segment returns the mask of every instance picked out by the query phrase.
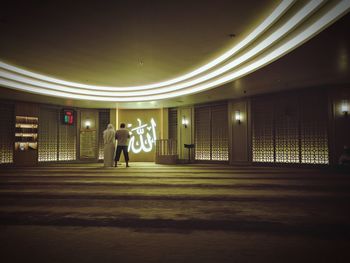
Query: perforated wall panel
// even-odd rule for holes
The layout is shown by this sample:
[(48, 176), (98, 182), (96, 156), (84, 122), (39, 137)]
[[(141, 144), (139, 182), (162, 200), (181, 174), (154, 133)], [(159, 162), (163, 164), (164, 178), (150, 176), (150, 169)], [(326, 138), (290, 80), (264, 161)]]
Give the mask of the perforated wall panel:
[(214, 105), (195, 108), (195, 159), (198, 160), (227, 161), (228, 159), (228, 124), (227, 107), (226, 103), (221, 105)]
[[(58, 159), (59, 161), (63, 161), (76, 160), (76, 142), (77, 138), (76, 129), (76, 124), (72, 125), (66, 125), (59, 123), (59, 140)], [(59, 113), (62, 114), (62, 112)], [(60, 118), (61, 120), (61, 115)]]
[(252, 110), (252, 150), (253, 162), (301, 163), (314, 164), (329, 164), (328, 136), (327, 121), (327, 97), (325, 93), (321, 92), (314, 93), (310, 92), (302, 92), (297, 95), (282, 95), (271, 98), (273, 99), (260, 98), (252, 100), (251, 108)]
[(252, 140), (253, 162), (274, 162), (274, 143), (273, 120), (273, 105), (272, 101), (253, 100), (252, 103)]
[(296, 97), (290, 97), (286, 98), (280, 98), (275, 104), (276, 111), (275, 112), (275, 161), (283, 163), (299, 163), (299, 154), (300, 150), (299, 145), (299, 138), (298, 115), (298, 102)]
[(228, 126), (227, 105), (218, 105), (220, 106), (215, 106), (211, 108), (211, 132), (212, 130), (211, 139), (212, 148), (211, 146), (212, 160), (224, 161), (228, 161)]
[(211, 160), (211, 140), (210, 111), (210, 107), (202, 107), (200, 108), (196, 108), (195, 111), (195, 159), (198, 160)]
[(302, 163), (315, 164), (328, 164), (329, 162), (328, 140), (327, 117), (327, 101), (325, 96), (303, 96), (301, 106), (303, 114), (301, 116), (301, 159)]
[(14, 131), (14, 125), (15, 127), (14, 118), (14, 105), (0, 103), (0, 121), (3, 125), (0, 125), (0, 164), (3, 163), (13, 163)]
[(40, 109), (39, 123), (39, 127), (38, 144), (39, 142), (38, 151), (38, 161), (41, 162), (58, 161), (58, 132), (59, 112), (57, 109), (45, 108)]

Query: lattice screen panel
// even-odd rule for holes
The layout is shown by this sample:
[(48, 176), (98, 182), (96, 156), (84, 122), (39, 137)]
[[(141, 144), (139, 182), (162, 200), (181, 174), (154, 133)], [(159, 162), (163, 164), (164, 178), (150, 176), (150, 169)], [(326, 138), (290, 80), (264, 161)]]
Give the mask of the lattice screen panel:
[(15, 124), (14, 121), (14, 106), (9, 104), (2, 104), (1, 102), (0, 107), (0, 121), (3, 125), (0, 125), (0, 164), (3, 163), (13, 163), (13, 159), (14, 129)]
[(273, 120), (273, 105), (272, 101), (253, 100), (252, 103), (252, 122), (253, 126), (252, 133), (252, 148), (253, 162), (274, 162), (274, 143)]
[(195, 159), (199, 160), (228, 161), (228, 122), (227, 107), (226, 103), (221, 105), (215, 105), (195, 108)]
[(228, 124), (227, 105), (221, 105), (217, 106), (213, 106), (211, 109), (211, 132), (212, 130), (211, 139), (211, 146), (212, 160), (224, 161), (228, 161)]
[(169, 135), (169, 139), (176, 140), (177, 140), (177, 136), (178, 122), (177, 118), (178, 114), (177, 113), (177, 109), (175, 108), (170, 108), (168, 114), (169, 112), (168, 119), (168, 123), (169, 131), (168, 129)]
[(327, 101), (325, 96), (303, 96), (302, 101), (303, 101), (302, 105), (301, 126), (301, 159), (302, 163), (315, 164), (329, 164), (328, 140), (327, 119)]
[(40, 108), (39, 125), (39, 130), (38, 141), (39, 145), (38, 150), (38, 161), (41, 162), (58, 161), (58, 134), (59, 112), (57, 109), (45, 108)]
[(309, 92), (296, 95), (277, 96), (274, 100), (256, 99), (252, 101), (252, 123), (253, 162), (268, 162), (291, 163), (324, 164), (328, 164), (329, 160), (327, 116), (327, 97), (325, 93), (319, 92), (316, 93)]
[(198, 160), (211, 160), (211, 139), (210, 112), (210, 108), (208, 107), (203, 107), (199, 108), (196, 108), (195, 111), (195, 159)]
[(281, 98), (276, 102), (275, 107), (276, 110), (274, 116), (275, 114), (275, 161), (282, 163), (299, 163), (299, 154), (300, 150), (299, 145), (299, 139), (298, 106), (298, 102), (296, 97), (288, 97), (286, 98)]
[(99, 142), (98, 149), (98, 155), (100, 160), (103, 159), (104, 159), (104, 147), (103, 136), (103, 132), (107, 127), (107, 126), (110, 122), (110, 112), (109, 110), (107, 111), (100, 111), (99, 114), (99, 130), (98, 137), (99, 135), (98, 142)]
[[(76, 131), (76, 124), (72, 125), (64, 125), (60, 123), (59, 126), (59, 146), (58, 157), (59, 161), (63, 161), (76, 160), (76, 142), (77, 138)], [(62, 112), (59, 113), (62, 114)]]

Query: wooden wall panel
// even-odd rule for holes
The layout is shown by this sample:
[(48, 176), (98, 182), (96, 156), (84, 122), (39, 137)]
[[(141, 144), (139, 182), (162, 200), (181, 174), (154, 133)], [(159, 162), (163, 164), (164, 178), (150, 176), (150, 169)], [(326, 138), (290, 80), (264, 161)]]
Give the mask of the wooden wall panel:
[(178, 136), (177, 132), (178, 128), (178, 118), (177, 109), (175, 108), (171, 108), (169, 109), (168, 122), (168, 129), (169, 133), (168, 138), (173, 140), (177, 140), (177, 136)]

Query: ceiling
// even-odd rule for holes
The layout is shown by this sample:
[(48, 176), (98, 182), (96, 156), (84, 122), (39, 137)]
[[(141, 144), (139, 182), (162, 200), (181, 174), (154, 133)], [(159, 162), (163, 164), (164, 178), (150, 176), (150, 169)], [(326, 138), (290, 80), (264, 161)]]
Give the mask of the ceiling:
[[(77, 1), (56, 3), (45, 1), (9, 1), (0, 11), (0, 31), (2, 38), (0, 42), (0, 61), (41, 74), (64, 80), (92, 85), (121, 86), (129, 86), (155, 83), (176, 77), (191, 71), (211, 61), (241, 41), (274, 10), (281, 1), (227, 1), (217, 0), (214, 6), (213, 1), (107, 1), (103, 4), (99, 1)], [(179, 106), (253, 95), (277, 90), (330, 85), (346, 85), (350, 83), (349, 71), (350, 41), (348, 31), (350, 23), (349, 13), (315, 37), (293, 51), (264, 67), (246, 76), (200, 93), (156, 101), (117, 103), (120, 108), (147, 108)], [(84, 107), (116, 107), (116, 102), (101, 102), (44, 96), (0, 87), (1, 98), (33, 101)]]

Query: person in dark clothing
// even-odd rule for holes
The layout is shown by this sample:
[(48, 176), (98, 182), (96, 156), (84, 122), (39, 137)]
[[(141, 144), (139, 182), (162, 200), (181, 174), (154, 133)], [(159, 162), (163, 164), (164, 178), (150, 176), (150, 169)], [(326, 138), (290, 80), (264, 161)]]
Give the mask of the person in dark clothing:
[(115, 167), (117, 167), (117, 162), (119, 161), (121, 153), (123, 150), (124, 158), (126, 163), (126, 167), (129, 167), (128, 143), (128, 139), (130, 138), (130, 131), (125, 128), (125, 124), (123, 123), (120, 124), (120, 129), (117, 130), (115, 136), (116, 141), (117, 139), (117, 145), (115, 159)]

